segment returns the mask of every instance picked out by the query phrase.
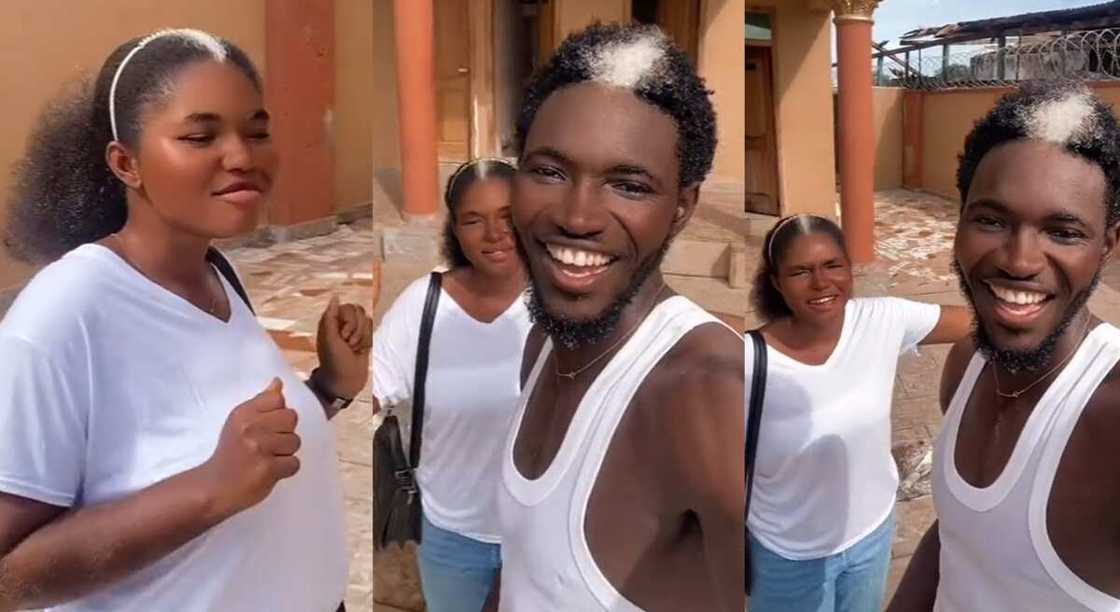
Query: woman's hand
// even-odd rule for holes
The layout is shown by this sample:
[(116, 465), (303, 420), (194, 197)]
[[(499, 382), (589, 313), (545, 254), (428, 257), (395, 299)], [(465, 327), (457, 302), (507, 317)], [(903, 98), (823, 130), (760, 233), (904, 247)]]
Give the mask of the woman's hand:
[(325, 387), (325, 391), (342, 398), (354, 398), (366, 384), (370, 371), (369, 356), (372, 343), (373, 324), (363, 307), (356, 304), (340, 304), (336, 295), (330, 301), (320, 320), (318, 331), (317, 348), (321, 373), (320, 381)]

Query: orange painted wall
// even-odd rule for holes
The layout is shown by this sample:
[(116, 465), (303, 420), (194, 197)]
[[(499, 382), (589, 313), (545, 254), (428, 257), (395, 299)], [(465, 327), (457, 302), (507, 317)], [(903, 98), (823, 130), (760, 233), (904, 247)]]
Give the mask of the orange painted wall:
[(714, 92), (712, 97), (717, 116), (718, 144), (709, 183), (726, 185), (745, 191), (745, 54), (742, 50), (744, 0), (705, 0), (702, 4), (698, 69), (708, 88)]
[(808, 4), (796, 2), (770, 2), (774, 12), (773, 33), (774, 91), (782, 214), (811, 213), (832, 217), (836, 214), (836, 177), (834, 159), (832, 88), (829, 67), (831, 63), (830, 12), (822, 10), (811, 10)]
[[(44, 102), (55, 97), (66, 83), (96, 72), (104, 58), (117, 45), (131, 37), (145, 34), (162, 27), (196, 27), (229, 38), (247, 51), (263, 75), (267, 72), (265, 45), (265, 0), (199, 0), (159, 3), (148, 0), (114, 0), (110, 2), (75, 2), (71, 0), (4, 0), (5, 21), (0, 22), (0, 36), (6, 43), (0, 47), (0, 99), (4, 99), (3, 138), (0, 142), (0, 192), (6, 196), (11, 185), (8, 169), (22, 154), (25, 140)], [(331, 193), (335, 210), (345, 210), (370, 202), (372, 190), (372, 164), (374, 157), (374, 125), (379, 125), (379, 138), (390, 143), (389, 154), (395, 154), (395, 99), (392, 74), (375, 89), (378, 59), (392, 56), (375, 47), (377, 29), (390, 28), (387, 39), (391, 47), (391, 19), (374, 19), (375, 9), (391, 16), (391, 0), (334, 0), (335, 49), (334, 104), (328, 132), (335, 159)], [(0, 291), (23, 282), (34, 271), (13, 261), (0, 248)], [(384, 129), (392, 129), (393, 139), (383, 137)], [(4, 206), (0, 206), (0, 225), (4, 224)], [(391, 112), (384, 113), (385, 104), (392, 106)], [(392, 121), (374, 124), (380, 118)]]
[(873, 88), (874, 122), (876, 133), (876, 150), (875, 189), (895, 189), (902, 187), (903, 167), (903, 99), (904, 89), (896, 88), (877, 88)]
[[(6, 197), (11, 186), (9, 168), (22, 154), (26, 139), (45, 101), (54, 98), (65, 84), (97, 71), (105, 58), (116, 46), (128, 39), (165, 27), (194, 27), (210, 31), (234, 41), (248, 53), (261, 71), (265, 72), (265, 0), (194, 0), (190, 2), (152, 2), (148, 0), (115, 0), (111, 2), (75, 2), (71, 0), (3, 0), (4, 18), (0, 25), (0, 100), (4, 101), (0, 146), (0, 192)], [(0, 248), (0, 291), (23, 282), (33, 271), (14, 262)], [(0, 224), (4, 223), (6, 205), (0, 207)]]
[(334, 175), (333, 197), (336, 210), (343, 210), (370, 203), (372, 195), (372, 170), (375, 130), (382, 131), (383, 124), (374, 122), (375, 111), (385, 88), (375, 86), (375, 28), (384, 26), (380, 22), (391, 22), (391, 12), (375, 12), (375, 3), (365, 0), (334, 0), (335, 34), (335, 88), (331, 143), (334, 148)]
[(370, 151), (372, 171), (370, 181), (375, 210), (391, 211), (394, 203), (400, 203), (400, 158), (396, 68), (395, 31), (392, 16), (393, 0), (372, 0), (372, 12), (377, 18), (373, 19), (371, 49), (371, 78), (376, 94), (366, 101), (371, 114), (370, 122), (374, 126)]
[[(963, 149), (964, 140), (976, 121), (992, 108), (1001, 96), (1011, 91), (1008, 87), (971, 90), (953, 90), (925, 93), (923, 119), (924, 157), (924, 180), (923, 189), (955, 200), (960, 197), (956, 187), (957, 157)], [(1099, 83), (1092, 86), (1096, 94), (1112, 106), (1114, 112), (1120, 113), (1120, 85), (1111, 83)]]

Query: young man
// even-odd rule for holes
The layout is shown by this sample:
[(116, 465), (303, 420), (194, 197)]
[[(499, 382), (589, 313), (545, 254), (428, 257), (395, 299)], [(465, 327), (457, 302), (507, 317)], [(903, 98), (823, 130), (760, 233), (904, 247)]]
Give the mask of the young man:
[(522, 153), (514, 190), (513, 219), (531, 275), (531, 309), (536, 323), (525, 348), (522, 405), (514, 419), (498, 494), (504, 553), (499, 608), (504, 611), (548, 610), (743, 610), (744, 408), (743, 344), (739, 335), (666, 286), (658, 266), (673, 237), (684, 227), (696, 206), (700, 184), (710, 169), (715, 145), (714, 113), (706, 90), (686, 58), (656, 29), (597, 25), (569, 38), (530, 86), (518, 122)]
[(1120, 330), (1092, 316), (1085, 306), (1120, 236), (1120, 129), (1111, 111), (1082, 85), (1070, 83), (1031, 84), (1005, 98), (976, 127), (966, 141), (957, 180), (963, 204), (955, 245), (955, 262), (964, 292), (975, 310), (978, 323), (974, 338), (955, 345), (945, 365), (941, 396), (946, 418), (935, 449), (934, 499), (939, 519), (924, 537), (890, 608), (899, 611), (1120, 610), (1120, 514), (1120, 459), (1114, 451), (1120, 441), (1120, 372)]

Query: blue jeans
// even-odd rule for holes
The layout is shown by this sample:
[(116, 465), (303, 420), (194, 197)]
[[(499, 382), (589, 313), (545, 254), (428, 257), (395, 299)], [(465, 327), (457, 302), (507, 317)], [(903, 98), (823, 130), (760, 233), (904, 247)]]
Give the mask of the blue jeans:
[(424, 516), (421, 528), (421, 544), (419, 548), (419, 562), (422, 586), (427, 612), (473, 612), (481, 610), (489, 594), (497, 573), (501, 566), (500, 545), (486, 543), (434, 526)]
[(754, 538), (750, 537), (751, 567), (753, 583), (749, 606), (750, 612), (880, 612), (882, 608), (895, 526), (893, 512), (876, 530), (846, 550), (825, 558), (806, 560), (789, 560), (770, 551)]

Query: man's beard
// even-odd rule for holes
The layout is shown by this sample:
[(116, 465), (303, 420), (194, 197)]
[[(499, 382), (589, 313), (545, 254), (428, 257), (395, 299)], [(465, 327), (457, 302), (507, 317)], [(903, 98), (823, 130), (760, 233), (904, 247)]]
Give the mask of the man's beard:
[[(1040, 372), (1049, 366), (1053, 358), (1056, 345), (1076, 316), (1085, 305), (1101, 279), (1099, 268), (1089, 286), (1084, 290), (1076, 295), (1065, 311), (1058, 325), (1037, 347), (1025, 350), (1007, 349), (997, 347), (977, 315), (974, 322), (973, 337), (980, 352), (990, 362), (999, 366), (1010, 374), (1016, 374), (1021, 372), (1034, 373)], [(951, 264), (957, 275), (962, 292), (972, 307), (974, 314), (976, 309), (974, 297), (956, 260)]]
[[(556, 342), (568, 350), (596, 344), (614, 332), (625, 308), (629, 305), (650, 275), (659, 268), (672, 240), (668, 237), (657, 251), (640, 264), (630, 283), (606, 309), (593, 319), (581, 321), (550, 313), (541, 299), (536, 277), (530, 273), (530, 285), (527, 294), (527, 305), (532, 321), (537, 324)], [(517, 249), (523, 253), (520, 242)]]

